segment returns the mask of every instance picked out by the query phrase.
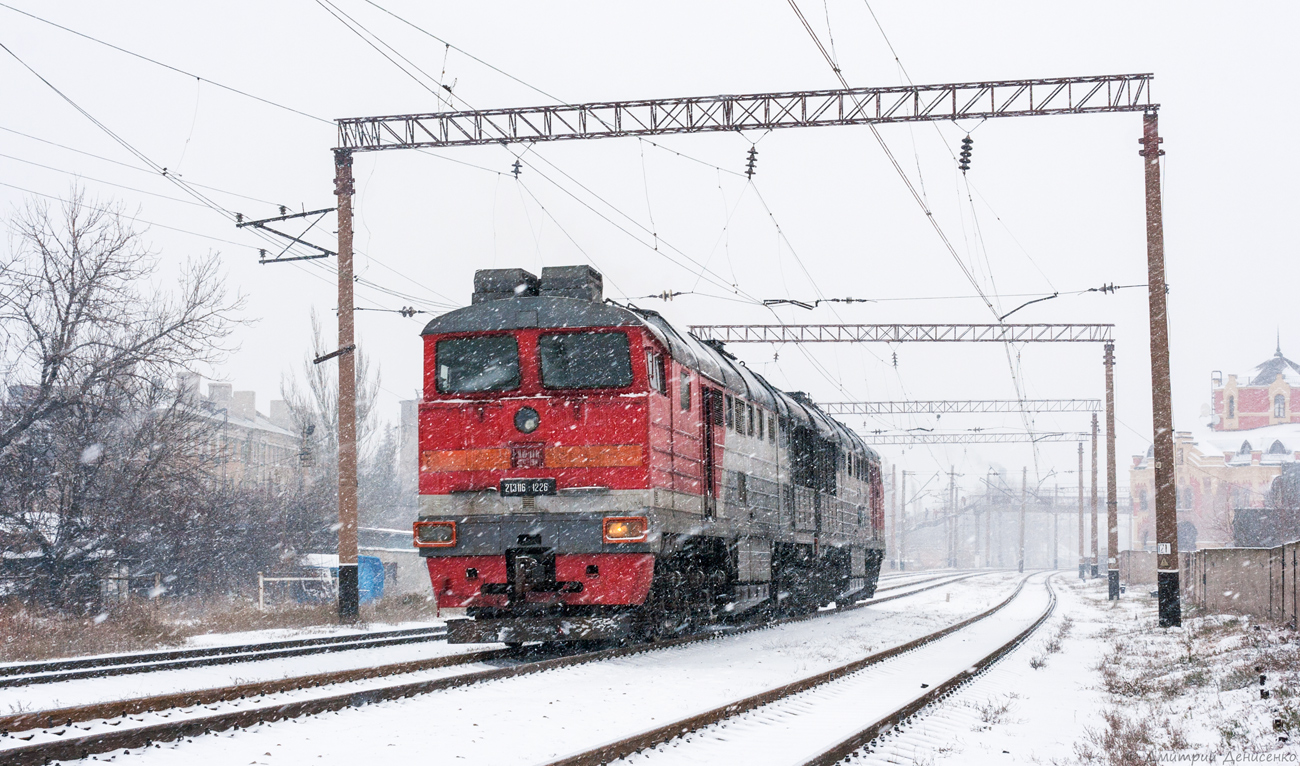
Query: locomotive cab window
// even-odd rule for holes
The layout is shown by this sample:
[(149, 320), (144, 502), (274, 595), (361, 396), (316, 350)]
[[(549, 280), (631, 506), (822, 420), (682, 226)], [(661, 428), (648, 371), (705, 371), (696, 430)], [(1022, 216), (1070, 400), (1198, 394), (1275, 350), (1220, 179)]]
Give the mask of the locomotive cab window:
[(436, 388), (441, 393), (464, 393), (512, 390), (520, 386), (520, 371), (517, 341), (513, 335), (494, 335), (490, 336), (442, 339), (436, 342), (435, 359), (437, 369)]
[(646, 354), (647, 366), (647, 376), (649, 385), (651, 389), (661, 394), (667, 394), (667, 382), (665, 370), (664, 357), (660, 354), (648, 350)]
[(545, 333), (539, 337), (538, 346), (542, 385), (550, 389), (625, 388), (633, 382), (629, 342), (626, 334), (618, 332)]

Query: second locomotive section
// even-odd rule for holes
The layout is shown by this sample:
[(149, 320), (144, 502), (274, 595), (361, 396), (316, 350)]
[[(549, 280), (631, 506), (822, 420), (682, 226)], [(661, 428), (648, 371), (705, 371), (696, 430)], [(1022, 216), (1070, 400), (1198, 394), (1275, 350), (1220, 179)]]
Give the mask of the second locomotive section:
[(441, 607), (467, 607), (469, 618), (448, 623), (452, 642), (589, 640), (666, 634), (755, 608), (798, 610), (874, 590), (884, 549), (880, 459), (855, 434), (820, 411), (804, 395), (780, 392), (721, 348), (677, 331), (657, 314), (602, 302), (601, 276), (586, 266), (544, 268), (540, 279), (519, 269), (477, 271), (472, 305), (434, 319), (425, 327), (425, 397), (420, 406), (420, 514), (415, 536)]

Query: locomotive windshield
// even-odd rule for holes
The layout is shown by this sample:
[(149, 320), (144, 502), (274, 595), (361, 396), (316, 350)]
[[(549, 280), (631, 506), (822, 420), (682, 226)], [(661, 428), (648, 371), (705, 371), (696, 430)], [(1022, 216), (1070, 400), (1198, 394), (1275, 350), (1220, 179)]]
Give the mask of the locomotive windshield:
[(479, 337), (443, 339), (436, 343), (437, 389), (440, 393), (458, 393), (511, 390), (520, 387), (520, 372), (517, 340), (509, 334)]
[(546, 388), (557, 389), (596, 388), (624, 388), (633, 382), (628, 336), (621, 332), (548, 333), (540, 336), (538, 344), (542, 382)]

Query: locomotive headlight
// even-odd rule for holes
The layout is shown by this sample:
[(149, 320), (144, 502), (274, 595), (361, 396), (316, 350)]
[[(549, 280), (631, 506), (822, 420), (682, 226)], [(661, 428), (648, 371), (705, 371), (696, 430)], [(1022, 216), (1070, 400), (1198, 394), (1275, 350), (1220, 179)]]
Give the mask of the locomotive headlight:
[(529, 407), (523, 407), (517, 411), (514, 417), (514, 423), (517, 430), (526, 434), (531, 433), (537, 429), (540, 424), (540, 416), (537, 411)]
[(456, 543), (456, 525), (454, 521), (416, 521), (414, 525), (414, 547), (454, 547)]
[(642, 542), (646, 540), (648, 531), (648, 520), (644, 517), (608, 517), (604, 519), (603, 538), (606, 543)]

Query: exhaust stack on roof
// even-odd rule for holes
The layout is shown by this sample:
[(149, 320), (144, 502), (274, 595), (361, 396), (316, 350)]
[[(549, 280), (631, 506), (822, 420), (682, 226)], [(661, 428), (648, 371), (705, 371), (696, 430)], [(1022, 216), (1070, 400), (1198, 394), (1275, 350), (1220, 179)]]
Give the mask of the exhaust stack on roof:
[(494, 269), (476, 270), (474, 277), (474, 291), (471, 304), (478, 304), (486, 301), (507, 299), (519, 297), (536, 297), (539, 293), (539, 281), (536, 276), (522, 269)]
[(547, 267), (542, 269), (540, 291), (541, 296), (563, 297), (588, 300), (598, 303), (603, 302), (603, 279), (601, 274), (588, 265), (573, 265), (575, 266)]

